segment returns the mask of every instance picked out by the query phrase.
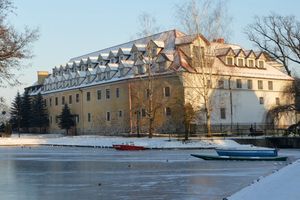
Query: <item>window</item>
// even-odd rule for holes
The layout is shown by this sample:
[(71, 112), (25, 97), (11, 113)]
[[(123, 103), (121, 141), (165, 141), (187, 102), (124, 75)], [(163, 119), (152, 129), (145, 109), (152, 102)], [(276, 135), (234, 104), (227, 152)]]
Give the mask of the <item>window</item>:
[(212, 85), (211, 80), (207, 80), (207, 88), (212, 88)]
[(52, 98), (50, 98), (49, 101), (49, 105), (52, 106)]
[(79, 122), (79, 115), (76, 115), (76, 120), (78, 124)]
[(58, 103), (58, 97), (55, 97), (55, 104), (57, 107)]
[(247, 80), (247, 87), (248, 89), (252, 89), (253, 87), (253, 81), (251, 80)]
[(272, 81), (268, 81), (268, 90), (273, 90), (273, 82)]
[(79, 100), (79, 94), (76, 94), (76, 101), (78, 104)]
[(88, 122), (92, 121), (91, 120), (91, 113), (88, 113)]
[(65, 97), (63, 95), (62, 100), (62, 105), (66, 104), (65, 103)]
[(110, 89), (106, 89), (106, 99), (110, 99)]
[(258, 89), (262, 90), (263, 88), (263, 81), (262, 80), (258, 80)]
[(165, 110), (165, 112), (166, 116), (170, 116), (171, 114), (171, 108), (170, 107), (166, 107)]
[(248, 67), (254, 67), (254, 60), (248, 60)]
[(236, 88), (242, 88), (242, 80), (241, 79), (237, 79), (236, 82)]
[(110, 116), (110, 112), (107, 112), (106, 115), (106, 121), (110, 121), (111, 120)]
[(264, 68), (264, 61), (260, 60), (259, 62), (258, 60), (258, 67), (260, 68)]
[(227, 65), (233, 65), (234, 63), (233, 62), (233, 58), (231, 57), (227, 57), (226, 62), (227, 60)]
[(52, 117), (51, 115), (49, 119), (50, 123), (51, 125), (52, 123)]
[(259, 102), (260, 104), (264, 104), (264, 98), (263, 97), (259, 97)]
[(275, 102), (276, 100), (276, 105), (280, 105), (280, 101), (279, 97), (276, 97)]
[(244, 59), (242, 58), (238, 58), (238, 66), (244, 66)]
[(146, 110), (144, 109), (142, 109), (142, 117), (145, 117), (146, 115)]
[(99, 101), (102, 97), (101, 90), (98, 90), (97, 93), (97, 98)]
[(220, 118), (222, 119), (226, 119), (226, 109), (224, 108), (220, 108)]
[(164, 96), (166, 97), (170, 97), (170, 87), (165, 87), (164, 90)]
[(138, 74), (144, 74), (145, 72), (145, 68), (143, 66), (139, 65), (138, 67), (137, 65), (138, 70)]
[(116, 98), (119, 98), (120, 94), (120, 92), (119, 88), (116, 88)]
[(69, 104), (72, 104), (72, 95), (69, 95)]
[(121, 110), (119, 111), (118, 112), (118, 116), (121, 117), (123, 116), (123, 114)]
[(87, 92), (86, 95), (86, 100), (89, 101), (90, 101), (91, 97), (91, 96), (90, 92)]
[(218, 83), (218, 88), (223, 89), (224, 89), (224, 80), (219, 80)]
[(157, 55), (157, 48), (152, 48), (151, 51), (151, 57), (153, 57)]

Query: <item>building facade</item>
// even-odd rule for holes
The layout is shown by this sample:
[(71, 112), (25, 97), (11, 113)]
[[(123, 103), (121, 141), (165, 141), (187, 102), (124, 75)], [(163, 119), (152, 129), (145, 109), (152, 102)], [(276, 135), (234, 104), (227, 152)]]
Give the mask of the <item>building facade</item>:
[(263, 52), (257, 52), (245, 50), (239, 46), (225, 43), (222, 39), (209, 41), (201, 35), (194, 36), (188, 35), (176, 30), (171, 30), (78, 57), (70, 59), (65, 65), (54, 67), (51, 74), (47, 77), (40, 88), (33, 87), (29, 88), (30, 94), (35, 95), (40, 92), (43, 96), (49, 113), (49, 131), (54, 133), (63, 132), (58, 126), (58, 118), (64, 104), (68, 104), (72, 113), (75, 117), (76, 123), (74, 130), (78, 134), (116, 135), (148, 131), (149, 118), (153, 119), (153, 130), (160, 133), (179, 132), (184, 131), (185, 105), (191, 104), (196, 114), (193, 118), (193, 124), (205, 124), (207, 120), (204, 111), (210, 109), (212, 125), (217, 124), (231, 125), (238, 123), (244, 124), (259, 123), (274, 123), (277, 127), (294, 123), (294, 113), (283, 113), (275, 119), (269, 119), (268, 113), (273, 108), (280, 105), (292, 104), (294, 100), (292, 95), (287, 92), (287, 88), (293, 83), (293, 79), (281, 71), (281, 65)]

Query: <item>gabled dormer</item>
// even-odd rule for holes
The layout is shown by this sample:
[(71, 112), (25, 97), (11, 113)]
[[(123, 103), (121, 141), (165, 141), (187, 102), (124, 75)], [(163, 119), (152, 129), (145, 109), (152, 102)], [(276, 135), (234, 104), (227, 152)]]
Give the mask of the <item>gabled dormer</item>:
[(235, 62), (235, 54), (232, 48), (229, 48), (229, 50), (226, 55), (225, 57), (226, 61), (226, 63), (225, 61), (226, 65), (230, 66), (234, 66), (235, 64), (234, 60)]
[(97, 59), (98, 61), (98, 57), (88, 57), (87, 62), (87, 68), (95, 68), (95, 67), (98, 63)]
[(131, 59), (135, 61), (137, 60), (139, 56), (143, 55), (146, 50), (146, 45), (144, 44), (133, 44), (133, 45), (130, 52), (131, 54)]
[(75, 60), (77, 61), (73, 61), (73, 69), (74, 71), (72, 72), (80, 71), (81, 69), (80, 64), (80, 60)]
[(59, 73), (59, 69), (56, 65), (52, 70), (53, 77), (57, 76)]
[(264, 52), (257, 52), (256, 55), (256, 62), (255, 60), (256, 64), (256, 67), (262, 69), (266, 68), (265, 67), (265, 64), (267, 60), (267, 57)]
[(95, 68), (96, 70), (96, 81), (101, 81), (105, 79), (105, 71), (106, 67), (107, 66), (99, 65)]
[(146, 50), (148, 52), (146, 52), (149, 57), (156, 57), (164, 47), (164, 41), (160, 40), (150, 40), (147, 45)]
[(235, 57), (236, 55), (234, 51), (231, 47), (227, 47), (229, 48), (224, 48), (216, 49), (215, 52), (216, 56), (226, 65), (230, 66), (234, 66), (235, 64)]
[(127, 61), (121, 60), (119, 64), (118, 70), (119, 72), (119, 77), (123, 77), (127, 75), (129, 71), (133, 68), (134, 62), (135, 61), (129, 60), (125, 60)]
[(87, 58), (83, 58), (81, 59), (79, 64), (81, 69), (79, 70), (82, 71), (86, 71), (87, 69)]
[(58, 73), (61, 77), (64, 72), (64, 66), (62, 65), (60, 65), (59, 69), (59, 73)]
[(168, 54), (166, 53), (162, 53), (157, 57), (156, 62), (158, 64), (156, 70), (154, 71), (159, 72), (163, 72), (167, 70), (171, 64), (172, 60), (173, 62), (174, 56), (173, 58), (173, 53)]
[(111, 50), (109, 53), (108, 58), (110, 63), (116, 63), (118, 59), (117, 60), (117, 55), (118, 51), (116, 50)]
[(246, 58), (245, 56), (246, 60), (246, 63), (247, 67), (254, 68), (256, 64), (255, 61), (256, 61), (256, 57), (255, 53), (251, 50), (247, 52), (245, 52), (246, 54)]
[(75, 80), (76, 78), (76, 85), (78, 85), (82, 83), (85, 78), (86, 74), (86, 71), (76, 71)]
[(118, 64), (112, 63), (108, 63), (105, 69), (105, 76), (106, 80), (109, 80), (114, 77), (114, 76), (118, 71)]
[(90, 83), (95, 79), (96, 75), (96, 69), (90, 68), (88, 68), (86, 72), (86, 83)]
[(234, 49), (235, 55), (235, 65), (239, 67), (244, 67), (246, 65), (245, 61), (246, 55), (243, 49), (236, 49), (235, 51)]
[(109, 61), (108, 56), (110, 54), (106, 53), (100, 53), (98, 56), (97, 62), (98, 61), (100, 66), (101, 64), (102, 66), (106, 65)]
[(121, 60), (127, 60), (130, 56), (131, 48), (119, 48), (119, 49), (116, 56), (117, 56), (119, 62), (119, 64)]
[(73, 69), (73, 64), (74, 63), (70, 62), (66, 64), (66, 72), (68, 73), (72, 71)]
[(134, 73), (137, 75), (141, 75), (146, 73), (146, 63), (145, 59), (141, 58), (138, 58), (134, 63)]

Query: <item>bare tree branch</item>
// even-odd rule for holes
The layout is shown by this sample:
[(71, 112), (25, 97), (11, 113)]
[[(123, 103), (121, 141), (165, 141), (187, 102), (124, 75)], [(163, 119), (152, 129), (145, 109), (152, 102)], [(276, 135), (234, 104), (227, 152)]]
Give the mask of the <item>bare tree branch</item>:
[(294, 16), (282, 16), (272, 13), (268, 16), (260, 17), (255, 17), (255, 22), (247, 26), (245, 30), (245, 34), (247, 35), (249, 40), (254, 43), (257, 47), (264, 51), (268, 53), (275, 59), (282, 63), (288, 75), (291, 75), (291, 71), (288, 65), (289, 60), (296, 64), (300, 64), (300, 24)]

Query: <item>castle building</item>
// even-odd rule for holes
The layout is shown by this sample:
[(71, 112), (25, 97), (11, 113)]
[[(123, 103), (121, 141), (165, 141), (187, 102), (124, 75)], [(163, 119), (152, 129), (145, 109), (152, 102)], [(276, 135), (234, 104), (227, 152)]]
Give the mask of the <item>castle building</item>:
[(70, 59), (66, 64), (54, 67), (51, 72), (38, 87), (27, 87), (31, 95), (42, 94), (49, 112), (49, 131), (53, 133), (63, 132), (58, 126), (59, 116), (64, 104), (68, 104), (72, 113), (75, 117), (76, 123), (74, 130), (78, 134), (114, 135), (148, 131), (149, 118), (153, 119), (153, 131), (161, 133), (184, 131), (184, 120), (187, 116), (185, 106), (189, 103), (195, 112), (192, 123), (203, 126), (207, 121), (206, 110), (210, 111), (210, 120), (212, 125), (222, 124), (227, 126), (238, 123), (243, 124), (267, 123), (271, 120), (277, 126), (282, 126), (294, 123), (294, 113), (283, 113), (277, 119), (268, 119), (269, 110), (279, 105), (293, 104), (294, 98), (285, 91), (293, 82), (293, 78), (282, 72), (280, 64), (265, 53), (246, 50), (237, 45), (225, 43), (223, 39), (208, 41), (203, 35), (187, 35), (177, 30), (170, 30), (91, 53)]

